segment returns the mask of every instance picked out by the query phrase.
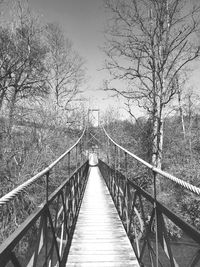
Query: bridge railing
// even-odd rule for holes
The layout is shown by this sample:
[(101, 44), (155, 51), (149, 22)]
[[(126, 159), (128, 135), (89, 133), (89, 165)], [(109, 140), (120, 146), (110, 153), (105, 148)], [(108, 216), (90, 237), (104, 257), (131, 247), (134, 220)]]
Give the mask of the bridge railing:
[[(2, 212), (8, 208), (10, 203), (16, 200), (19, 202), (28, 188), (45, 177), (45, 187), (44, 191), (45, 199), (41, 205), (0, 245), (0, 266), (15, 266), (19, 267), (28, 266), (61, 266), (61, 263), (64, 262), (69, 248), (77, 216), (87, 179), (87, 174), (89, 165), (82, 154), (84, 131), (76, 143), (55, 161), (42, 171), (0, 199), (0, 207)], [(50, 178), (54, 170), (63, 160), (66, 166), (67, 165), (64, 182), (52, 192), (52, 191), (49, 185)], [(70, 168), (72, 153), (74, 158), (76, 159), (75, 166), (76, 170), (72, 173), (70, 173), (71, 168)]]
[[(200, 232), (187, 223), (168, 208), (157, 200), (157, 185), (158, 175), (168, 179), (188, 190), (198, 195), (200, 194), (200, 189), (192, 185), (153, 166), (117, 144), (107, 133), (104, 128), (105, 133), (108, 138), (109, 142), (107, 146), (107, 154), (112, 148), (114, 157), (113, 167), (99, 160), (99, 166), (119, 213), (132, 245), (135, 251), (141, 266), (178, 266), (182, 267), (189, 266), (193, 267), (200, 265)], [(148, 192), (141, 188), (138, 184), (134, 182), (134, 174), (130, 175), (130, 179), (128, 179), (128, 156), (144, 166), (149, 170), (148, 174), (153, 181), (153, 186), (152, 195)], [(178, 233), (176, 238), (172, 237), (171, 232), (175, 231)], [(123, 161), (123, 175), (120, 167)], [(108, 162), (112, 157), (108, 156)]]

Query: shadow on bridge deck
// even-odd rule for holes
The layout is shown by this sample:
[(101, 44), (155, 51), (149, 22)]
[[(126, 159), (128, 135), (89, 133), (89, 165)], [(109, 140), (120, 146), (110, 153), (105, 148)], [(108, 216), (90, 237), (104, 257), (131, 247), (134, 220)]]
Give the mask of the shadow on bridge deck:
[(75, 266), (92, 266), (96, 267), (101, 266), (116, 266), (114, 267), (123, 266), (123, 267), (130, 266), (139, 266), (138, 262), (120, 219), (103, 178), (97, 166), (98, 160), (95, 154), (90, 155), (90, 165), (93, 166), (89, 171), (89, 177), (81, 207), (71, 245), (66, 266), (68, 267)]

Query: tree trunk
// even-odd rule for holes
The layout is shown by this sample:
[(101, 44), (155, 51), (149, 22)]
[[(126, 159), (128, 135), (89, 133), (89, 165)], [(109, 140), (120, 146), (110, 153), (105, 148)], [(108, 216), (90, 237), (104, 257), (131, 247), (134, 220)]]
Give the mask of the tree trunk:
[(16, 99), (17, 94), (15, 90), (14, 91), (11, 96), (9, 104), (9, 110), (8, 125), (7, 132), (9, 137), (11, 137), (12, 127), (13, 129), (14, 118), (14, 114)]
[(0, 94), (0, 111), (1, 111), (3, 104), (4, 98), (5, 100), (6, 91), (4, 90), (2, 90)]
[(152, 144), (153, 142), (152, 157), (152, 165), (161, 169), (162, 165), (162, 159), (163, 141), (163, 120), (160, 118), (156, 118), (156, 119), (153, 124), (153, 139)]
[(182, 107), (181, 102), (181, 93), (179, 89), (178, 92), (178, 98), (179, 108), (181, 120), (182, 127), (184, 139), (185, 141), (186, 139), (185, 123), (184, 120)]
[(158, 96), (157, 98), (155, 98), (154, 108), (153, 117), (153, 130), (152, 151), (152, 165), (156, 167), (161, 169), (162, 165), (162, 159), (163, 141), (163, 124), (162, 107), (161, 100)]

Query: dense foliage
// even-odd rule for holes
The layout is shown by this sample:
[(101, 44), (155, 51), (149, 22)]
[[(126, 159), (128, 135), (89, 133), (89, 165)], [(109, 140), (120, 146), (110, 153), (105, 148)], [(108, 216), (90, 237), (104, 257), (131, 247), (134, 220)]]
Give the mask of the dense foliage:
[[(194, 113), (192, 115), (192, 122), (190, 122), (188, 116), (184, 116), (185, 125), (187, 130), (187, 134), (185, 140), (183, 137), (182, 125), (180, 117), (177, 113), (173, 116), (166, 118), (164, 125), (164, 139), (162, 169), (194, 185), (199, 187), (199, 177), (200, 173), (199, 162), (200, 158), (199, 149), (199, 143), (200, 135), (198, 127), (199, 119), (199, 115)], [(139, 118), (137, 122), (133, 123), (127, 120), (123, 121), (115, 120), (107, 124), (107, 131), (116, 142), (146, 161), (151, 163), (151, 155), (152, 151), (151, 142), (149, 138), (151, 130), (151, 125), (150, 121), (144, 118)], [(196, 195), (185, 190), (180, 186), (165, 178), (159, 176), (159, 184), (158, 199), (183, 219), (200, 230), (200, 204), (199, 199)], [(152, 182), (153, 180), (150, 172), (145, 167), (140, 164), (136, 163), (134, 159), (128, 158), (128, 177), (144, 188), (144, 189), (152, 193)], [(171, 236), (181, 236), (180, 229), (176, 228), (169, 220), (168, 225)], [(123, 166), (124, 158), (125, 157), (121, 156), (121, 166)]]
[[(0, 197), (1, 197), (39, 172), (51, 163), (74, 143), (80, 135), (82, 124), (79, 116), (84, 117), (84, 111), (79, 104), (79, 110), (77, 110), (73, 101), (78, 94), (85, 75), (83, 60), (74, 49), (72, 43), (65, 37), (63, 32), (57, 24), (42, 25), (32, 14), (29, 7), (22, 1), (16, 1), (16, 14), (13, 14), (13, 23), (11, 26), (5, 25), (0, 25), (0, 178)], [(19, 195), (15, 200), (4, 206), (0, 216), (0, 243), (16, 229), (39, 204), (44, 200), (45, 194), (45, 180), (41, 179)], [(50, 192), (58, 186), (66, 176), (66, 164), (60, 164), (50, 176)]]

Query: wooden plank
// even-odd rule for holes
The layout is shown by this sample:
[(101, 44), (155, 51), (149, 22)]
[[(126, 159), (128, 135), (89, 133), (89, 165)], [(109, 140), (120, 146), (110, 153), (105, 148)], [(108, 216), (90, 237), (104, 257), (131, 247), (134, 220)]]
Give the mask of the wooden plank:
[(111, 255), (100, 255), (102, 254), (96, 255), (91, 255), (85, 254), (87, 255), (69, 255), (68, 260), (69, 262), (74, 263), (78, 263), (95, 262), (93, 263), (100, 262), (127, 262), (131, 261), (136, 263), (137, 261), (134, 256), (126, 255), (119, 255), (115, 254)]
[[(118, 254), (123, 251), (123, 252), (127, 253), (127, 248), (122, 249), (122, 248), (115, 249), (115, 248), (105, 250), (102, 245), (101, 249), (95, 250), (95, 248), (92, 248), (92, 250), (84, 249), (80, 249), (72, 250), (70, 253), (70, 255), (77, 255), (75, 256), (84, 255), (102, 255), (104, 258), (104, 255), (115, 255), (117, 251), (118, 253)], [(131, 254), (126, 254), (129, 256), (131, 256)]]
[(98, 167), (91, 167), (88, 182), (82, 203), (77, 222), (74, 234), (66, 265), (68, 267), (75, 266), (86, 267), (100, 267), (104, 266), (113, 267), (128, 266), (139, 267), (139, 265), (129, 240), (124, 229), (106, 185), (99, 171)]
[(77, 264), (75, 263), (70, 263), (66, 266), (71, 267), (131, 267), (129, 266), (134, 267), (138, 267), (138, 263), (135, 264), (131, 262), (126, 262), (126, 261), (124, 262), (117, 263), (115, 262), (102, 262), (88, 263), (90, 262), (84, 263), (80, 263), (82, 264), (78, 263)]

